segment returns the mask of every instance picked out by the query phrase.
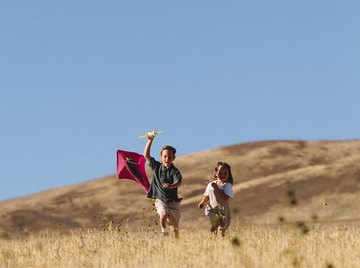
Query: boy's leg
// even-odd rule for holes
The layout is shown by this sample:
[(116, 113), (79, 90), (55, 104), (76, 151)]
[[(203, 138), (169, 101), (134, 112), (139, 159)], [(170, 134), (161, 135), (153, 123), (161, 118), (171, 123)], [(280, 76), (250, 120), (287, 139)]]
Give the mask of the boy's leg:
[(175, 238), (179, 238), (179, 228), (174, 226), (170, 225), (170, 227), (173, 232), (175, 236)]
[(168, 204), (169, 212), (168, 216), (169, 215), (168, 219), (171, 230), (173, 231), (176, 238), (179, 238), (179, 222), (181, 217), (180, 210), (180, 206), (179, 202), (171, 202)]
[(162, 233), (165, 235), (167, 235), (168, 234), (166, 230), (167, 226), (166, 224), (167, 220), (168, 219), (167, 214), (162, 212), (163, 213), (159, 213), (159, 219)]
[(165, 203), (161, 200), (157, 199), (155, 202), (155, 206), (157, 211), (157, 213), (159, 216), (160, 225), (162, 234), (165, 235), (167, 235), (168, 234), (166, 229), (167, 225), (166, 225), (168, 218), (168, 210)]

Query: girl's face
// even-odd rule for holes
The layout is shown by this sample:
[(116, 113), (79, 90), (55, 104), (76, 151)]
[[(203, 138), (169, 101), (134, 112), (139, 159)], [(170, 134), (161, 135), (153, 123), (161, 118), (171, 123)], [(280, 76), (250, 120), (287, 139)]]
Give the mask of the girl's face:
[(224, 167), (220, 167), (217, 172), (216, 175), (219, 180), (223, 182), (227, 181), (227, 180), (229, 176), (229, 171), (228, 169)]

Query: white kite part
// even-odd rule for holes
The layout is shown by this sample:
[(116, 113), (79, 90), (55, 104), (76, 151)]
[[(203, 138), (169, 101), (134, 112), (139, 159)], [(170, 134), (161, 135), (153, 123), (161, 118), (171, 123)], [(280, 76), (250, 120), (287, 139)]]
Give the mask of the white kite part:
[(158, 132), (154, 131), (150, 131), (152, 132), (146, 132), (146, 134), (142, 136), (137, 137), (140, 138), (149, 138), (147, 137), (152, 136), (154, 137), (159, 134), (161, 134), (164, 132), (162, 131), (156, 131)]

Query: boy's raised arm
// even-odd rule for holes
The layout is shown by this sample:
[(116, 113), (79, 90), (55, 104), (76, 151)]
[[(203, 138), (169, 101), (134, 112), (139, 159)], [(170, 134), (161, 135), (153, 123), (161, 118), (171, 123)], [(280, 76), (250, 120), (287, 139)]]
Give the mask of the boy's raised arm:
[(144, 149), (143, 155), (146, 159), (149, 163), (151, 159), (150, 152), (153, 139), (152, 141), (152, 139), (148, 139)]

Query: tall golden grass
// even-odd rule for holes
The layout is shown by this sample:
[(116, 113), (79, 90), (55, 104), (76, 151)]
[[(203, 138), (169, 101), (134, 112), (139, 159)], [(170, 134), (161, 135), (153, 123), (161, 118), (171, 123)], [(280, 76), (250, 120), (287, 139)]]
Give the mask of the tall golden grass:
[(176, 239), (172, 236), (162, 237), (159, 233), (156, 225), (133, 232), (125, 226), (114, 226), (110, 223), (101, 229), (79, 229), (67, 235), (56, 232), (49, 232), (18, 239), (9, 239), (3, 238), (0, 242), (0, 267), (129, 267), (133, 268), (140, 267), (330, 267), (360, 267), (360, 229), (355, 226), (348, 226), (313, 224), (309, 226), (302, 224), (284, 224), (276, 226), (266, 225), (247, 225), (235, 223), (224, 238), (215, 238), (209, 232), (202, 229), (190, 228), (182, 228), (180, 239)]

